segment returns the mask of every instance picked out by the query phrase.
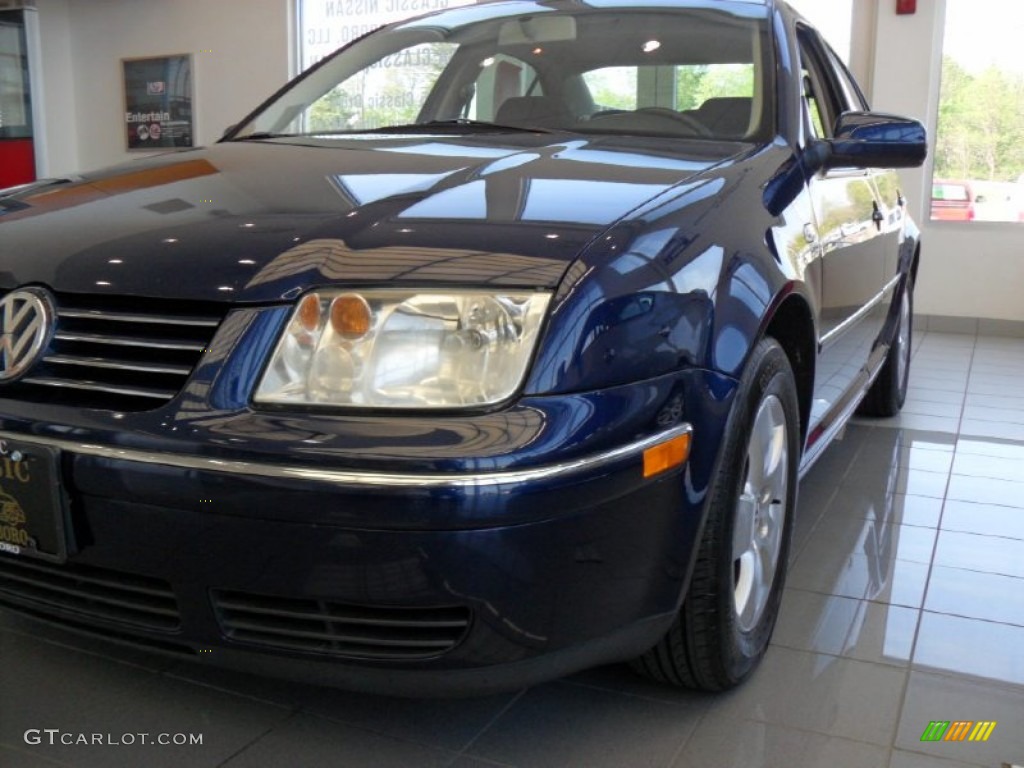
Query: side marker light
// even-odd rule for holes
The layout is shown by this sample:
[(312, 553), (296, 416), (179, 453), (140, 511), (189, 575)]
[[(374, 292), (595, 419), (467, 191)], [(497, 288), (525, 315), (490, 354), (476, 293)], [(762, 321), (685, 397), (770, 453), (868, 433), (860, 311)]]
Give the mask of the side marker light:
[(687, 433), (676, 437), (645, 450), (643, 454), (643, 478), (648, 478), (666, 471), (683, 464), (689, 456), (691, 444), (691, 434)]

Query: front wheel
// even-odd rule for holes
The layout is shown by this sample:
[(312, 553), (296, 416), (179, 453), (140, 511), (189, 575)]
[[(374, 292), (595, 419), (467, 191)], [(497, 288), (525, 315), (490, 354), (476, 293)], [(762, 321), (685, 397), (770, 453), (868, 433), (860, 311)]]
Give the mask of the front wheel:
[(632, 663), (638, 672), (662, 682), (705, 690), (722, 690), (735, 686), (749, 675), (765, 653), (778, 614), (789, 551), (791, 521), (797, 495), (797, 472), (800, 455), (798, 401), (794, 376), (786, 353), (774, 339), (760, 341), (742, 378), (724, 440), (721, 466), (711, 485), (707, 516), (688, 593), (676, 620), (660, 643)]

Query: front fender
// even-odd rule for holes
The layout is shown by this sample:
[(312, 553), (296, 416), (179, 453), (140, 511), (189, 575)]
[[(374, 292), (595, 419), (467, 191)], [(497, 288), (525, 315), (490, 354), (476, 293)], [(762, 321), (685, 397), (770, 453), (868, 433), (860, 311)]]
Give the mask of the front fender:
[(738, 378), (749, 353), (763, 332), (774, 308), (791, 292), (809, 293), (802, 280), (808, 254), (775, 243), (798, 240), (807, 218), (789, 208), (774, 217), (764, 204), (763, 187), (792, 154), (778, 145), (769, 145), (732, 166), (721, 166), (679, 188), (671, 199), (658, 199), (610, 229), (586, 249), (567, 272), (555, 296), (547, 327), (525, 389), (526, 394), (552, 394), (594, 390), (647, 379), (689, 367), (697, 367)]

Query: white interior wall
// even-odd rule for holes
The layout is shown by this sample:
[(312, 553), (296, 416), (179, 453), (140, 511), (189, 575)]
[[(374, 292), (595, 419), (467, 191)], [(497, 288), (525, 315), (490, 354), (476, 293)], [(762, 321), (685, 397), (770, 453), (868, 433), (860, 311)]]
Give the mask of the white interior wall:
[(76, 98), (71, 76), (72, 69), (69, 0), (42, 0), (47, 7), (45, 13), (37, 13), (40, 51), (37, 61), (41, 67), (41, 72), (33, 74), (33, 98), (41, 100), (43, 119), (36, 125), (37, 158), (37, 175), (41, 177), (54, 176), (78, 170), (77, 144), (71, 127), (77, 123)]
[(244, 3), (215, 0), (37, 0), (43, 53), (48, 175), (89, 170), (147, 154), (125, 150), (121, 58), (191, 53), (193, 58), (194, 106), (197, 144), (208, 144), (220, 137), (226, 127), (241, 118), (287, 81), (294, 55), (291, 0), (248, 0)]
[(851, 43), (851, 53), (848, 65), (865, 95), (870, 101), (872, 98), (874, 63), (874, 36), (877, 23), (877, 3), (863, 0), (857, 0), (853, 5)]
[[(37, 0), (42, 40), (46, 111), (45, 133), (49, 174), (88, 170), (132, 157), (124, 150), (120, 58), (187, 52), (193, 53), (198, 144), (215, 141), (226, 126), (242, 116), (287, 79), (293, 57), (292, 0), (248, 0), (245, 4), (223, 0)], [(918, 313), (1024, 321), (1024, 225), (941, 222), (928, 221), (930, 164), (925, 169), (902, 172), (905, 188), (923, 232), (923, 260), (916, 297)], [(912, 115), (924, 120), (934, 135), (945, 0), (920, 2), (915, 16), (896, 16), (894, 0), (856, 0), (854, 20), (853, 68), (859, 73), (873, 73), (864, 81), (876, 109)], [(864, 45), (864, 35), (872, 36), (874, 45)]]

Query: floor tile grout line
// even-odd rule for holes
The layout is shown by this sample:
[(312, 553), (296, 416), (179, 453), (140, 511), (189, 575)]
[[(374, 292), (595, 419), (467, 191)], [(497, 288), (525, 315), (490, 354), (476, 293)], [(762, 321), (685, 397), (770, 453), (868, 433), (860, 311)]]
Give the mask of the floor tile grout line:
[[(973, 531), (957, 529), (946, 529), (946, 533), (979, 537), (1003, 541), (1018, 542), (1024, 542), (1024, 538), (1020, 536), (1011, 536), (1003, 534), (998, 534), (980, 533)], [(960, 566), (950, 566), (938, 564), (941, 567), (956, 568), (962, 570), (981, 572), (1008, 576), (1012, 578), (1017, 578), (1024, 579), (1024, 576), (1015, 576), (1012, 574), (1003, 574), (993, 571), (980, 571), (976, 568), (964, 568)], [(1024, 517), (1024, 508), (1010, 507), (1001, 507), (1005, 509), (1019, 510), (1020, 514)], [(969, 504), (972, 502), (959, 502)]]
[[(946, 501), (952, 501), (956, 503), (971, 504), (988, 507), (997, 507), (1002, 510), (1015, 510), (1024, 515), (1024, 506), (1018, 506), (1006, 504), (1002, 504), (989, 501), (975, 501), (953, 498), (943, 498), (943, 509)], [(954, 475), (961, 477), (970, 477), (956, 473), (951, 473), (951, 477)], [(995, 480), (992, 478), (979, 478), (986, 480)], [(1024, 486), (1024, 482), (1015, 484)], [(1004, 481), (1013, 483), (1015, 481)], [(929, 498), (936, 498), (934, 497), (926, 497)]]
[[(887, 748), (885, 744), (879, 742), (869, 741), (844, 734), (835, 733), (823, 730), (818, 730), (793, 723), (785, 722), (779, 722), (748, 715), (735, 716), (730, 714), (721, 715), (709, 709), (704, 715), (714, 714), (725, 719), (737, 722), (758, 724), (800, 733), (855, 743), (885, 750)], [(840, 658), (844, 661), (850, 661), (877, 666), (889, 672), (900, 671), (891, 665), (880, 664), (875, 662), (868, 662), (858, 659)], [(814, 655), (830, 655), (816, 652), (790, 648), (783, 646), (776, 646), (792, 651)]]
[(489, 720), (483, 725), (477, 733), (464, 744), (460, 750), (451, 750), (457, 753), (449, 765), (453, 764), (463, 757), (468, 756), (468, 750), (506, 714), (530, 689), (525, 687), (514, 696)]
[[(822, 508), (807, 533), (804, 541), (796, 552), (791, 552), (787, 568), (787, 572), (796, 565), (802, 555), (807, 549), (808, 545), (842, 487), (845, 480), (850, 473), (852, 467), (864, 449), (863, 440), (856, 448), (853, 456), (847, 463), (840, 477), (833, 485), (833, 489), (823, 504)], [(844, 438), (851, 425), (847, 423), (843, 428), (840, 433)], [(842, 440), (836, 439), (826, 450), (834, 445)], [(799, 515), (799, 492), (796, 511)], [(818, 465), (817, 465), (811, 468), (812, 473)]]
[[(41, 635), (28, 630), (13, 628), (9, 626), (0, 626), (0, 633), (5, 633), (24, 638), (28, 638), (57, 648), (82, 654), (86, 656), (98, 658), (122, 666), (151, 673), (155, 675), (161, 675), (168, 669), (182, 662), (180, 661), (154, 654), (154, 658), (162, 658), (171, 662), (171, 666), (156, 668), (132, 661), (105, 654), (101, 651), (80, 647), (70, 642)], [(80, 637), (96, 639), (94, 635), (85, 634)], [(11, 615), (21, 618), (20, 614), (12, 611)]]
[[(798, 592), (824, 597), (838, 598), (858, 602), (864, 602), (880, 606), (903, 608), (931, 614), (945, 616), (1015, 628), (1024, 629), (1024, 625), (967, 615), (929, 609), (925, 609), (923, 605), (916, 605), (905, 603), (897, 603), (871, 598), (864, 596), (858, 597), (847, 594), (840, 594), (802, 587), (787, 585), (786, 589)], [(915, 561), (908, 561), (904, 560), (899, 562), (926, 565)], [(1017, 577), (1005, 576), (1004, 578), (1023, 580)], [(992, 574), (990, 575), (1003, 576), (1000, 574)]]
[[(905, 711), (907, 695), (911, 675), (912, 661), (922, 621), (924, 603), (927, 591), (928, 580), (930, 576), (931, 568), (929, 563), (929, 569), (925, 581), (925, 589), (921, 597), (921, 604), (918, 610), (914, 630), (907, 666), (901, 688), (896, 720), (890, 738), (888, 747), (889, 751), (887, 766), (892, 760), (892, 755), (895, 750), (899, 732), (899, 728)], [(912, 358), (912, 364), (920, 350), (920, 345)], [(936, 532), (936, 543), (938, 538), (938, 526)], [(921, 344), (927, 339), (927, 332)], [(949, 479), (947, 475), (947, 492)], [(939, 521), (941, 525), (941, 508)], [(914, 367), (911, 365), (911, 376)], [(935, 544), (933, 542), (933, 557)], [(955, 445), (954, 447), (954, 461), (955, 459)], [(943, 497), (943, 506), (946, 501)]]
[(967, 685), (984, 687), (1001, 693), (1005, 693), (1017, 698), (1024, 692), (1024, 685), (986, 677), (965, 672), (955, 671), (940, 667), (933, 667), (926, 665), (910, 666), (907, 671), (919, 675), (926, 675)]
[[(1024, 630), (1024, 625), (1010, 623), (959, 614), (930, 610), (904, 605), (879, 602), (870, 599), (814, 592), (797, 588), (793, 590), (828, 598), (837, 598), (862, 605), (883, 607), (888, 609), (897, 608), (919, 613), (915, 630), (926, 614)], [(890, 668), (904, 669), (908, 671), (913, 670), (913, 659), (908, 657), (905, 661), (888, 662), (861, 658), (845, 653), (806, 647), (792, 643), (772, 640), (771, 646), (820, 655)], [(1003, 681), (994, 681), (1017, 691), (1024, 688), (1021, 684)], [(951, 676), (962, 676), (967, 673), (955, 672), (946, 672)]]
[(174, 673), (183, 665), (188, 666), (189, 662), (184, 661), (159, 672), (160, 676), (172, 681), (193, 685), (205, 689), (247, 700), (261, 704), (289, 710), (295, 709), (301, 706), (289, 704), (280, 700), (269, 698), (235, 688), (227, 687), (186, 676), (180, 672)]
[[(832, 733), (825, 731), (817, 730), (790, 723), (780, 723), (768, 720), (758, 719), (754, 717), (725, 715), (725, 719), (744, 724), (762, 725), (803, 734), (825, 738), (831, 740), (838, 740), (878, 749), (887, 750), (886, 746), (877, 742), (872, 742), (846, 735)], [(674, 766), (679, 758), (695, 736), (699, 727), (707, 716), (713, 714), (709, 709), (703, 715), (684, 745), (673, 757), (668, 766)], [(891, 669), (891, 665), (879, 665)], [(853, 661), (861, 661), (854, 658)]]
[(890, 755), (896, 748), (900, 726), (906, 713), (906, 705), (910, 682), (914, 669), (914, 662), (917, 652), (929, 589), (942, 529), (942, 520), (953, 474), (953, 467), (956, 461), (957, 450), (956, 446), (959, 442), (960, 429), (963, 422), (963, 415), (966, 405), (967, 393), (970, 383), (970, 373), (973, 365), (978, 339), (976, 330), (968, 365), (968, 383), (961, 403), (952, 460), (943, 496), (935, 538), (932, 547), (932, 556), (929, 562), (912, 642), (908, 666), (901, 693), (897, 717), (890, 744)]
[[(805, 540), (800, 545), (795, 552), (791, 549), (787, 566), (787, 574), (799, 561), (804, 552), (807, 550), (808, 545), (818, 528), (827, 510), (838, 493), (840, 486), (837, 484), (828, 497), (806, 534)], [(799, 497), (798, 495), (797, 512), (799, 515)], [(790, 525), (795, 525), (795, 522)]]
[(259, 742), (282, 725), (295, 718), (300, 712), (301, 708), (297, 707), (290, 710), (288, 715), (267, 728), (267, 729), (232, 753), (223, 760), (217, 764), (217, 768), (222, 768), (237, 757)]
[(990, 619), (976, 617), (963, 614), (953, 613), (946, 611), (926, 610), (922, 608), (922, 612), (933, 615), (960, 619), (992, 625), (1007, 627), (1024, 630), (1024, 625), (1015, 623)]
[(666, 764), (666, 768), (673, 768), (676, 764), (696, 735), (701, 726), (704, 724), (705, 720), (711, 713), (711, 708), (707, 707), (700, 714), (695, 725), (670, 758)]
[(916, 756), (923, 757), (927, 757), (941, 768), (948, 766), (951, 768), (962, 766), (969, 768), (992, 768), (987, 764), (968, 762), (962, 759), (948, 759), (939, 757), (932, 753), (924, 751), (918, 751), (908, 748), (893, 748), (893, 752), (897, 751)]
[[(881, 605), (885, 605), (919, 610), (923, 610), (922, 606), (903, 603), (896, 603), (867, 597), (866, 594), (859, 596), (854, 596), (847, 594), (840, 594), (802, 587), (796, 587), (787, 585), (786, 589), (791, 589), (802, 592), (829, 597), (840, 597), (851, 600), (860, 601), (865, 601)], [(901, 560), (900, 562), (909, 563), (916, 565), (925, 565), (925, 564), (912, 561)]]
[[(580, 681), (569, 678), (561, 678), (557, 680), (561, 684), (593, 691), (616, 694), (631, 699), (635, 699), (649, 703), (686, 708), (693, 708), (693, 704), (682, 702), (676, 702), (652, 695), (646, 695), (610, 687)], [(637, 677), (638, 681), (643, 678)]]
[[(830, 657), (838, 660), (849, 661), (876, 666), (884, 669), (905, 671), (909, 671), (911, 664), (909, 659), (902, 662), (887, 662), (861, 658), (843, 653), (837, 653), (832, 651), (817, 649), (811, 649), (783, 642), (773, 642), (771, 646), (788, 650)], [(869, 599), (845, 598), (864, 604), (873, 604)], [(920, 609), (915, 609), (904, 606), (895, 606), (884, 604), (890, 608), (903, 608), (921, 613)]]
[[(453, 748), (446, 747), (430, 741), (397, 734), (384, 729), (373, 728), (363, 724), (325, 714), (311, 709), (305, 704), (299, 704), (295, 709), (293, 716), (301, 716), (347, 728), (385, 740), (452, 755), (452, 762), (461, 756), (461, 752)], [(281, 723), (288, 722), (292, 717), (282, 719)], [(342, 690), (342, 692), (351, 693), (355, 692)]]

